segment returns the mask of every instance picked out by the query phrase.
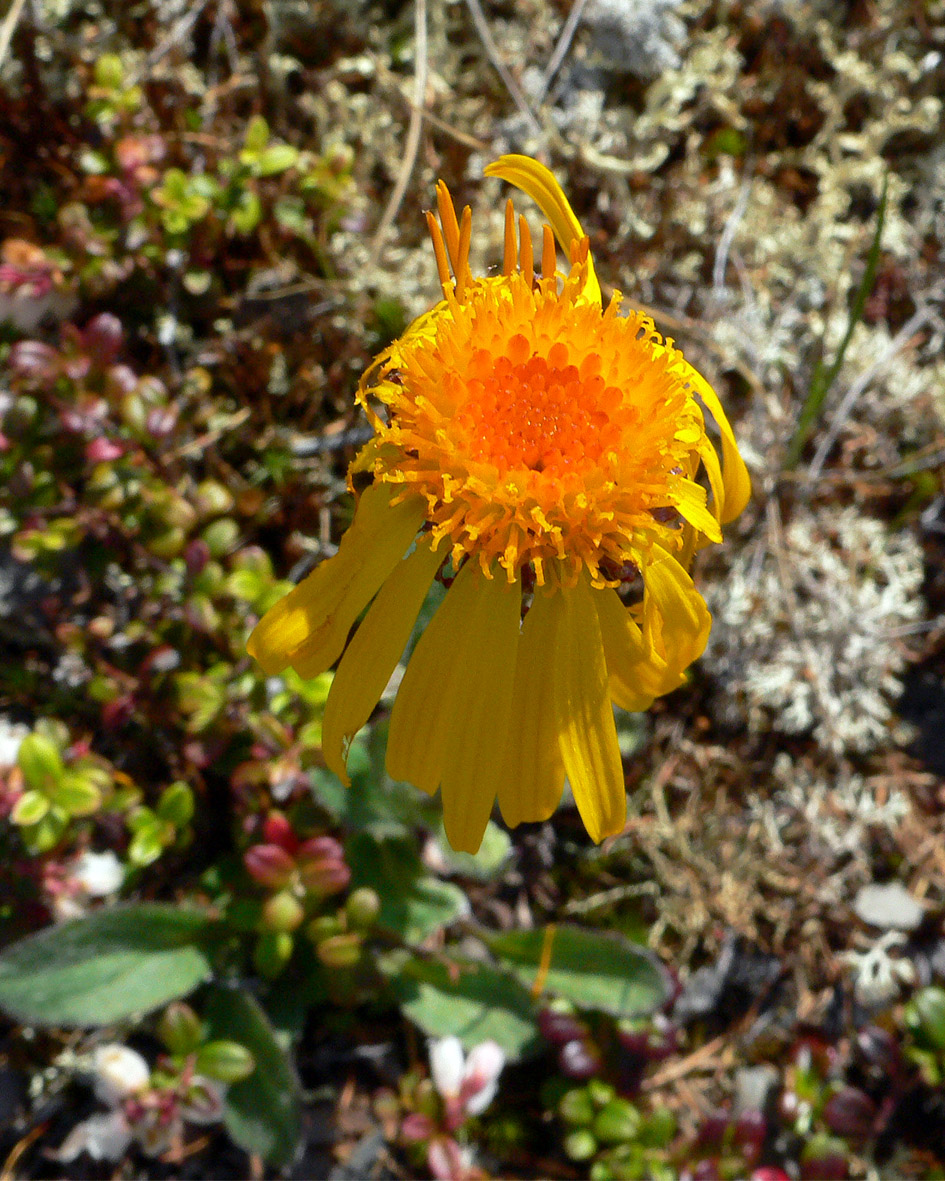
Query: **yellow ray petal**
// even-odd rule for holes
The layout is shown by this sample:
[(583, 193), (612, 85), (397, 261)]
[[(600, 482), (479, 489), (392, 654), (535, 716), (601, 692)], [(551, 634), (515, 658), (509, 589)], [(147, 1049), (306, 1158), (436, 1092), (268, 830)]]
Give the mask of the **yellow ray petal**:
[(725, 492), (720, 463), (717, 452), (709, 439), (705, 436), (699, 446), (698, 452), (706, 471), (707, 476), (712, 495), (712, 510), (717, 519), (720, 518), (724, 506)]
[[(502, 179), (527, 193), (539, 206), (551, 225), (566, 257), (570, 258), (572, 243), (585, 237), (584, 231), (555, 177), (546, 167), (530, 157), (516, 154), (507, 154), (488, 165), (484, 170), (486, 175)], [(589, 255), (587, 263), (588, 271), (584, 295), (589, 300), (601, 302), (601, 291), (594, 269), (592, 260)]]
[(521, 587), (518, 577), (512, 585), (504, 578), (486, 579), (478, 565), (470, 580), (462, 638), (462, 675), (458, 678), (449, 720), (441, 788), (445, 832), (453, 849), (474, 854), (478, 851), (504, 769), (506, 745), (511, 709), (520, 621)]
[(597, 609), (608, 672), (610, 693), (614, 702), (623, 709), (633, 712), (647, 710), (658, 693), (665, 675), (666, 663), (660, 654), (644, 643), (640, 627), (632, 618), (614, 589), (606, 588), (595, 592), (594, 600)]
[(552, 609), (558, 613), (554, 684), (555, 713), (563, 762), (580, 814), (590, 836), (596, 842), (621, 830), (626, 820), (626, 799), (624, 778), (608, 685), (608, 677), (599, 622), (589, 578), (585, 572), (573, 588), (560, 590), (552, 599)]
[(687, 376), (694, 390), (702, 400), (718, 425), (721, 435), (723, 455), (723, 477), (725, 492), (725, 499), (720, 518), (722, 524), (728, 523), (740, 514), (747, 504), (751, 493), (750, 476), (738, 449), (734, 434), (717, 395), (704, 377), (687, 364)]
[(329, 667), (340, 655), (352, 624), (412, 542), (425, 516), (425, 502), (416, 496), (391, 507), (392, 488), (385, 483), (369, 487), (362, 495), (353, 522), (341, 541), (337, 554), (323, 563), (263, 616), (250, 637), (247, 649), (269, 675), (277, 674), (290, 664), (304, 677), (314, 677)]
[(661, 652), (667, 663), (660, 693), (668, 692), (680, 684), (685, 669), (704, 652), (711, 626), (711, 616), (692, 580), (676, 559), (667, 552), (654, 547), (656, 558), (643, 571), (645, 589), (643, 615), (643, 639)]
[[(483, 645), (493, 645), (488, 631), (496, 628), (499, 649), (507, 645), (508, 619), (514, 618), (514, 636), (517, 640), (520, 593), (518, 581), (510, 587), (505, 579), (485, 580), (478, 563), (471, 560), (464, 565), (413, 652), (392, 711), (386, 761), (389, 774), (433, 795), (443, 780), (458, 737), (454, 728), (472, 707), (470, 694), (484, 691), (474, 669), (484, 658), (491, 668), (497, 661), (495, 649), (483, 656)], [(497, 786), (492, 781), (477, 799), (478, 811), (457, 824), (467, 838), (482, 811), (485, 792), (492, 792), (485, 811), (486, 820)], [(494, 689), (502, 701), (510, 694), (515, 659), (514, 646), (507, 653), (507, 689), (498, 684)], [(445, 820), (451, 841), (457, 830), (444, 799)], [(501, 729), (503, 717), (495, 716), (495, 725)], [(496, 625), (497, 602), (502, 623)]]
[(681, 516), (699, 532), (714, 542), (720, 542), (722, 538), (719, 522), (707, 506), (707, 495), (704, 488), (690, 480), (679, 479), (673, 489), (675, 505)]
[(445, 547), (435, 552), (425, 537), (412, 553), (397, 565), (382, 587), (345, 651), (334, 677), (325, 708), (322, 729), (322, 749), (325, 762), (347, 786), (349, 782), (346, 770), (347, 750), (351, 738), (367, 721), (381, 696), (403, 652), (433, 578), (444, 557)]
[(555, 628), (558, 617), (550, 605), (552, 596), (538, 591), (524, 621), (518, 645), (507, 749), (507, 759), (498, 788), (499, 805), (506, 824), (513, 828), (522, 822), (544, 821), (555, 811), (562, 793), (565, 773), (560, 751), (554, 713), (553, 684), (554, 654), (556, 650)]

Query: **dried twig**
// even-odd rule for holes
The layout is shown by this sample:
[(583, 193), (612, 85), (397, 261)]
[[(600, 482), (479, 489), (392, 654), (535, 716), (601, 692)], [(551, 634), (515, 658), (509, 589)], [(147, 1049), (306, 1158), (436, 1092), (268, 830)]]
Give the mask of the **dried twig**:
[(0, 27), (0, 66), (5, 59), (14, 32), (25, 4), (25, 0), (14, 0)]
[(909, 342), (914, 335), (931, 316), (927, 308), (919, 308), (894, 337), (886, 351), (852, 384), (841, 402), (830, 427), (817, 449), (809, 467), (807, 475), (808, 481), (815, 481), (819, 476), (827, 458), (857, 401), (875, 377)]
[[(476, 151), (487, 152), (490, 148), (490, 144), (440, 118), (431, 111), (424, 109), (421, 104), (422, 115), (425, 122), (441, 130), (453, 138)], [(401, 78), (379, 60), (376, 64), (379, 79), (386, 86), (412, 111), (416, 110), (418, 105), (400, 86)]]
[(557, 72), (566, 56), (580, 21), (587, 0), (574, 0), (573, 5), (541, 79), (535, 99), (536, 105), (540, 106)]
[(126, 85), (130, 87), (139, 83), (150, 74), (154, 67), (165, 55), (182, 42), (206, 8), (208, 0), (199, 0), (184, 12), (163, 41), (159, 43), (146, 59), (142, 67), (128, 78)]
[(750, 181), (746, 181), (741, 187), (737, 201), (725, 224), (723, 231), (720, 237), (713, 268), (713, 293), (717, 299), (721, 298), (724, 287), (725, 272), (727, 267), (728, 257), (736, 230), (744, 215), (747, 208), (751, 187)]
[(415, 0), (415, 70), (414, 101), (411, 108), (403, 159), (394, 188), (374, 236), (371, 247), (371, 269), (377, 265), (384, 238), (402, 203), (418, 153), (424, 113), (428, 68), (427, 23), (426, 0)]
[(527, 122), (531, 131), (538, 136), (543, 134), (542, 128), (517, 82), (500, 57), (485, 16), (478, 0), (466, 0), (478, 34), (490, 61), (500, 76), (516, 106)]

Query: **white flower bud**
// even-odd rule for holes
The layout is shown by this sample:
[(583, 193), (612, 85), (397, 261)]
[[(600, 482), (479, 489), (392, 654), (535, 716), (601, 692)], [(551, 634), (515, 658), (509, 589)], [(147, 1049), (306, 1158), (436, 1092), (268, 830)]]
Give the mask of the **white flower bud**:
[(505, 1053), (494, 1040), (488, 1040), (472, 1048), (466, 1062), (461, 1093), (466, 1112), (470, 1115), (478, 1115), (487, 1108), (496, 1094), (499, 1076), (505, 1064)]
[(458, 1096), (463, 1082), (465, 1057), (460, 1040), (455, 1035), (431, 1041), (429, 1047), (431, 1074), (435, 1088), (442, 1098), (447, 1099)]
[(115, 1107), (125, 1099), (147, 1087), (150, 1081), (150, 1069), (145, 1059), (135, 1051), (120, 1044), (110, 1043), (96, 1048), (92, 1057), (92, 1072), (94, 1089), (97, 1099), (111, 1107)]

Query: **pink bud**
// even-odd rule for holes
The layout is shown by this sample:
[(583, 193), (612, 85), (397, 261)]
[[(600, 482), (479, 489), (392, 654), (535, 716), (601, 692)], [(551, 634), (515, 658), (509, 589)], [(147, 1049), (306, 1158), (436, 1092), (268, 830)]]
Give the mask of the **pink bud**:
[(403, 1120), (401, 1126), (401, 1138), (409, 1143), (416, 1143), (428, 1141), (434, 1135), (435, 1127), (432, 1121), (428, 1116), (418, 1112), (414, 1112), (407, 1115)]
[(129, 694), (124, 694), (111, 701), (106, 702), (102, 707), (102, 722), (104, 727), (110, 731), (124, 727), (134, 714), (134, 698)]
[(300, 862), (321, 860), (328, 859), (337, 861), (343, 860), (344, 854), (341, 844), (332, 837), (323, 835), (307, 839), (298, 847), (298, 855)]
[(288, 820), (283, 813), (273, 812), (266, 817), (262, 828), (263, 836), (267, 842), (278, 845), (294, 856), (299, 847), (299, 842)]
[(278, 888), (287, 884), (295, 869), (294, 859), (283, 848), (274, 844), (259, 844), (250, 848), (244, 855), (244, 863), (247, 870), (254, 880), (267, 887)]
[(42, 379), (51, 379), (57, 376), (60, 358), (58, 352), (50, 346), (41, 342), (32, 340), (24, 340), (15, 343), (10, 349), (9, 360), (12, 371), (21, 375)]
[(344, 890), (349, 884), (351, 877), (351, 870), (344, 861), (332, 859), (323, 859), (316, 861), (306, 861), (299, 866), (302, 882), (307, 892), (319, 898), (324, 898)]
[(87, 325), (82, 335), (85, 347), (98, 367), (103, 368), (116, 356), (123, 343), (123, 331), (121, 323), (112, 313), (101, 313), (93, 318)]
[(164, 438), (171, 434), (175, 427), (177, 415), (175, 409), (168, 407), (154, 407), (147, 413), (146, 425), (149, 434), (156, 438)]
[(431, 1172), (436, 1181), (454, 1181), (465, 1176), (467, 1172), (459, 1146), (456, 1141), (449, 1137), (439, 1137), (430, 1143), (427, 1155), (427, 1162)]
[(192, 575), (198, 575), (205, 569), (211, 557), (209, 548), (204, 538), (195, 538), (185, 547), (184, 558), (188, 572)]
[(124, 449), (121, 445), (103, 437), (98, 437), (87, 444), (85, 450), (86, 459), (93, 463), (114, 461), (122, 456)]

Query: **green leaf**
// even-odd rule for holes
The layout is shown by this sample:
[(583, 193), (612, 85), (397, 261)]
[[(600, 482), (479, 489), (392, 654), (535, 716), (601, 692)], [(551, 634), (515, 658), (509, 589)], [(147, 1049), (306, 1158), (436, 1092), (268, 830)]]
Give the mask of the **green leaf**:
[(169, 905), (146, 904), (102, 911), (43, 930), (6, 948), (0, 955), (0, 1006), (17, 1020), (36, 1025), (91, 1026), (107, 1025), (153, 1009), (186, 995), (209, 976), (211, 968), (206, 945), (213, 924), (206, 914)]
[(98, 787), (80, 772), (66, 771), (62, 775), (58, 784), (48, 793), (53, 804), (72, 816), (91, 815), (98, 810), (102, 802), (102, 794)]
[(250, 190), (243, 190), (240, 195), (230, 215), (229, 222), (234, 232), (243, 235), (248, 235), (254, 230), (261, 220), (263, 210), (258, 194)]
[(301, 1133), (301, 1098), (299, 1084), (289, 1057), (279, 1044), (269, 1020), (255, 999), (243, 990), (214, 988), (204, 1011), (204, 1019), (211, 1039), (239, 1042), (251, 1053), (256, 1065), (251, 1075), (229, 1087), (225, 1100), (224, 1122), (232, 1138), (247, 1151), (258, 1153), (272, 1166), (278, 1168), (290, 1163), (296, 1153)]
[(241, 1081), (253, 1073), (256, 1066), (255, 1060), (251, 1052), (240, 1042), (223, 1039), (205, 1043), (196, 1052), (194, 1067), (198, 1073), (221, 1082), (230, 1084)]
[(159, 191), (162, 199), (169, 205), (176, 205), (185, 201), (187, 197), (188, 185), (188, 178), (185, 172), (177, 167), (168, 169), (164, 175), (162, 187)]
[(254, 155), (263, 150), (267, 145), (270, 133), (268, 123), (264, 117), (257, 115), (250, 122), (247, 128), (245, 143), (245, 152), (240, 154), (250, 153)]
[(31, 853), (41, 853), (48, 852), (56, 846), (64, 835), (68, 827), (69, 819), (66, 814), (57, 809), (49, 809), (37, 823), (24, 830), (24, 839)]
[(122, 86), (124, 75), (123, 65), (120, 58), (113, 54), (104, 54), (97, 58), (94, 69), (95, 84), (104, 89), (112, 91), (117, 90)]
[(468, 1050), (490, 1037), (500, 1045), (510, 1060), (516, 1061), (538, 1051), (542, 1045), (536, 1022), (536, 1005), (526, 988), (513, 977), (487, 964), (457, 959), (449, 963), (407, 958), (402, 954), (394, 953), (384, 958), (380, 965), (406, 1016), (430, 1037), (458, 1036)]
[(58, 781), (63, 771), (63, 764), (59, 750), (49, 738), (37, 733), (30, 733), (23, 738), (17, 756), (17, 761), (28, 787), (48, 794)]
[(409, 943), (420, 943), (430, 935), (456, 919), (470, 913), (466, 895), (455, 885), (437, 880), (427, 874), (417, 854), (415, 844), (410, 837), (392, 836), (379, 838), (363, 832), (355, 835), (346, 847), (346, 859), (352, 871), (352, 888), (367, 886), (375, 890), (381, 900), (381, 910), (377, 921), (378, 925)]
[(128, 856), (132, 864), (143, 867), (153, 863), (160, 857), (165, 847), (173, 841), (175, 833), (172, 827), (152, 814), (150, 819), (136, 825), (135, 832), (128, 849)]
[(10, 814), (10, 819), (13, 824), (20, 826), (30, 826), (39, 822), (48, 812), (50, 805), (48, 798), (39, 791), (30, 790), (25, 792), (17, 801)]
[(276, 144), (264, 149), (252, 163), (253, 172), (260, 177), (275, 175), (295, 166), (299, 157), (299, 151), (289, 144)]
[(665, 1002), (669, 994), (668, 976), (658, 960), (646, 950), (615, 934), (563, 925), (542, 930), (514, 931), (483, 936), (494, 955), (507, 963), (528, 988), (533, 986), (547, 950), (546, 939), (550, 940), (550, 960), (543, 982), (543, 990), (567, 998), (581, 1009), (602, 1011), (619, 1017), (643, 1016), (652, 1013)]
[(176, 235), (186, 233), (190, 225), (188, 218), (178, 210), (174, 208), (167, 208), (162, 211), (161, 218), (163, 224), (168, 233)]
[(312, 221), (308, 215), (303, 202), (298, 197), (287, 197), (276, 202), (273, 211), (276, 221), (283, 229), (304, 239), (310, 238), (312, 232)]
[(157, 813), (160, 818), (178, 828), (185, 826), (192, 819), (194, 812), (194, 799), (192, 789), (184, 781), (176, 781), (163, 791), (157, 806)]

